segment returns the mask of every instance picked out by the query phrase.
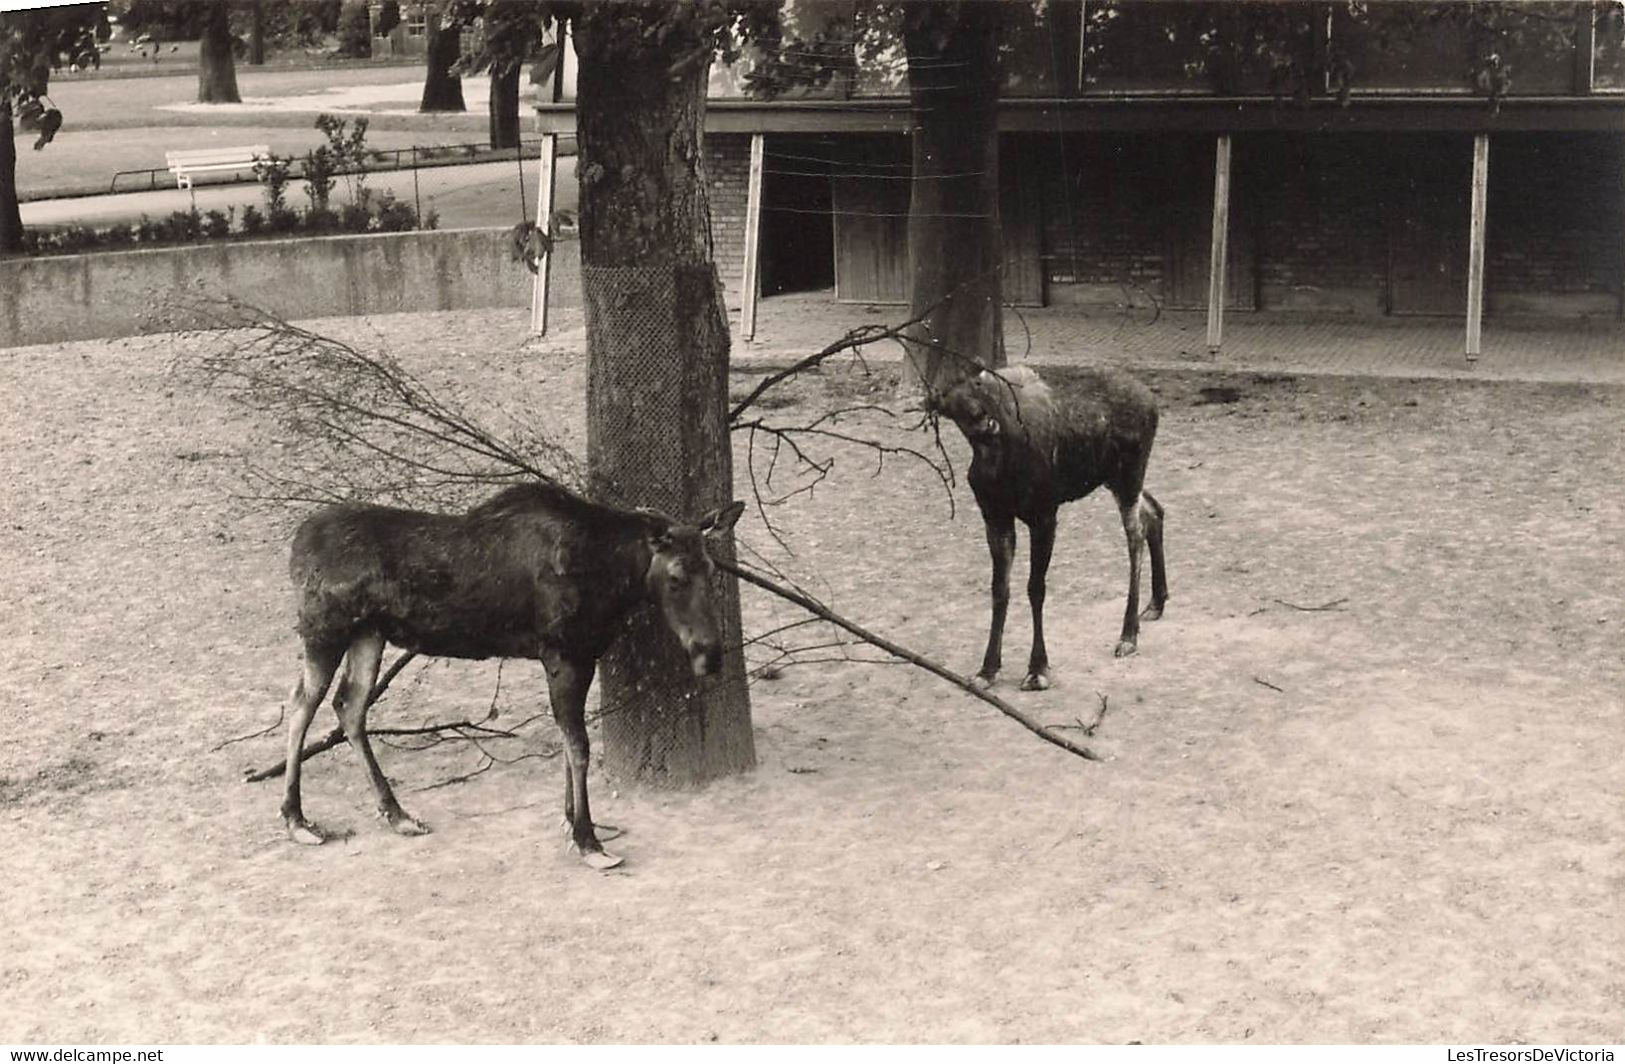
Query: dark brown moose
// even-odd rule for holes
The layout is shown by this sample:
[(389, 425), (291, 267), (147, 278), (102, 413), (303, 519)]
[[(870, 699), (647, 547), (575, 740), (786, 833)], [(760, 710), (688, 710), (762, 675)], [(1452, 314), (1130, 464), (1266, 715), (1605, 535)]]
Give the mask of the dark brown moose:
[(983, 515), (992, 562), (992, 616), (990, 633), (978, 681), (991, 685), (1001, 665), (1001, 645), (1009, 598), (1009, 577), (1016, 546), (1014, 522), (1018, 518), (1030, 528), (1031, 554), (1028, 593), (1033, 615), (1033, 644), (1023, 690), (1043, 690), (1051, 686), (1042, 623), (1046, 574), (1053, 550), (1059, 505), (1086, 496), (1104, 483), (1116, 499), (1127, 539), (1130, 566), (1127, 605), (1116, 656), (1132, 655), (1138, 642), (1141, 548), (1149, 543), (1153, 599), (1144, 618), (1160, 618), (1167, 598), (1163, 545), (1164, 510), (1142, 486), (1159, 419), (1154, 398), (1144, 385), (1119, 371), (1088, 369), (1061, 395), (1029, 367), (1013, 367), (995, 372), (983, 371), (929, 397), (927, 407), (952, 419), (969, 441), (973, 455), (967, 479)]
[(334, 505), (312, 515), (299, 527), (292, 545), (290, 570), (298, 601), (297, 630), (304, 643), (303, 673), (291, 696), (285, 795), (281, 810), (288, 832), (297, 843), (320, 844), (324, 838), (304, 817), (300, 794), (300, 751), (313, 716), (343, 659), (345, 666), (334, 703), (346, 737), (361, 755), (383, 818), (401, 835), (424, 834), (428, 829), (401, 808), (375, 757), (366, 732), (366, 698), (375, 683), (385, 643), (427, 655), (474, 659), (505, 657), (539, 659), (546, 668), (553, 714), (565, 738), (566, 782), (564, 813), (576, 847), (590, 866), (610, 869), (622, 860), (604, 851), (591, 818), (587, 788), (589, 741), (584, 721), (585, 699), (599, 658), (620, 632), (622, 619), (640, 603), (654, 603), (689, 657), (696, 675), (712, 675), (721, 665), (722, 633), (705, 539), (728, 533), (744, 509), (737, 501), (706, 514), (696, 525), (681, 524), (651, 511), (629, 511), (593, 503), (553, 485), (530, 484), (506, 489), (463, 515), (447, 515), (359, 504)]

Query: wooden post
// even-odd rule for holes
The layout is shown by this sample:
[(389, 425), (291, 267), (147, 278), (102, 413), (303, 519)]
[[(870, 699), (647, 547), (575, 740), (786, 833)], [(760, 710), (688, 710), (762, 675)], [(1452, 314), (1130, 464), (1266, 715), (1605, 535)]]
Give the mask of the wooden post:
[(1086, 74), (1085, 55), (1087, 36), (1088, 7), (1087, 0), (1079, 0), (1080, 25), (1078, 41), (1079, 53), (1076, 75), (1077, 79), (1076, 88), (1077, 94), (1082, 95), (1084, 91)]
[(1480, 356), (1483, 308), (1489, 138), (1487, 133), (1475, 134), (1471, 194), (1471, 207), (1465, 356), (1470, 363)]
[(1577, 5), (1576, 40), (1574, 59), (1574, 90), (1577, 95), (1588, 95), (1593, 92), (1595, 72), (1595, 22), (1596, 10), (1593, 4), (1586, 2)]
[(762, 201), (764, 134), (756, 133), (751, 137), (745, 236), (744, 261), (741, 289), (741, 337), (747, 342), (753, 341), (756, 329), (756, 316), (759, 287), (759, 250)]
[(1227, 134), (1218, 136), (1216, 147), (1208, 307), (1207, 345), (1210, 353), (1217, 353), (1222, 343), (1223, 317), (1226, 298), (1226, 286), (1231, 154), (1231, 137)]
[[(555, 195), (558, 134), (547, 133), (542, 136), (540, 154), (537, 206), (535, 224), (545, 232), (549, 230)], [(539, 259), (533, 285), (531, 331), (532, 335), (545, 335), (547, 330), (547, 308), (549, 285), (551, 254), (546, 252)]]

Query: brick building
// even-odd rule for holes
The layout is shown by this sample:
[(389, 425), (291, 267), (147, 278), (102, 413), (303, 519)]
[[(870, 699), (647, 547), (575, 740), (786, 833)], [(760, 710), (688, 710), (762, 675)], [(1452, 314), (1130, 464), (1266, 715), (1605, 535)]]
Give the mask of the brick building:
[[(1181, 0), (1051, 0), (1043, 4), (1014, 3), (1002, 58), (1006, 88), (1000, 100), (1001, 223), (1006, 237), (1006, 299), (1021, 304), (1151, 304), (1209, 309), (1213, 343), (1224, 312), (1305, 310), (1369, 315), (1466, 315), (1471, 353), (1479, 316), (1541, 315), (1611, 317), (1625, 316), (1625, 7), (1618, 3), (1194, 3)], [(717, 260), (732, 300), (742, 297), (754, 149), (760, 152), (758, 283), (761, 292), (829, 289), (836, 300), (897, 303), (905, 300), (910, 108), (900, 47), (876, 56), (871, 46), (860, 62), (819, 90), (764, 103), (744, 94), (744, 67), (716, 71), (707, 116), (707, 159)], [(785, 7), (792, 32), (849, 25), (850, 1), (793, 0)], [(570, 133), (573, 116), (568, 91), (537, 109), (542, 132)], [(1223, 284), (1210, 284), (1213, 263), (1221, 264)]]

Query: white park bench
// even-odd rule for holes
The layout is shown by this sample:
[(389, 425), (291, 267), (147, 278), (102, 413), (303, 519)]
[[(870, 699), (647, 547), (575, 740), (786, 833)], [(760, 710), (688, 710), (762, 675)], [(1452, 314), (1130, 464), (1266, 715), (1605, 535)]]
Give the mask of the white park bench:
[(193, 187), (193, 175), (206, 173), (239, 172), (252, 169), (256, 160), (270, 156), (268, 145), (261, 145), (166, 152), (166, 166), (176, 176), (177, 188), (186, 189), (192, 193), (192, 203), (195, 210), (195, 191)]

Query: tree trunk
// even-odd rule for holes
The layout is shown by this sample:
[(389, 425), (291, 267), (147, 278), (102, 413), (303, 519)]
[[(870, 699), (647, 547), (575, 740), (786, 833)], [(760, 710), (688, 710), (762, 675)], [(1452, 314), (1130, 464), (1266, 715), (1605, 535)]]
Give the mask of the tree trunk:
[(997, 114), (999, 82), (998, 52), (1003, 5), (979, 0), (958, 0), (952, 3), (907, 5), (904, 10), (903, 29), (914, 117), (911, 201), (907, 228), (911, 317), (926, 316), (910, 333), (903, 385), (906, 390), (943, 386), (965, 375), (974, 366), (1004, 366)]
[(251, 65), (263, 65), (265, 61), (265, 13), (263, 0), (253, 0), (251, 7), (251, 27), (249, 61)]
[[(703, 117), (709, 55), (704, 42), (687, 27), (702, 6), (606, 3), (588, 3), (577, 24), (580, 239), (588, 353), (588, 471), (595, 495), (625, 505), (651, 506), (686, 520), (733, 499), (732, 457), (727, 425), (728, 325), (712, 251), (702, 148)], [(718, 573), (715, 578), (724, 624), (724, 668), (718, 677), (696, 681), (680, 648), (653, 609), (640, 610), (601, 664), (604, 764), (616, 777), (664, 786), (692, 785), (754, 767), (755, 755), (740, 642), (741, 628), (737, 581)], [(644, 27), (663, 18), (678, 29), (652, 42)], [(731, 540), (718, 555), (733, 558)]]
[(22, 251), (23, 230), (17, 193), (15, 133), (10, 101), (0, 99), (0, 255), (16, 254)]
[(520, 142), (519, 94), (522, 64), (515, 62), (507, 70), (494, 65), (490, 72), (489, 95), (489, 139), (493, 148), (517, 147)]
[(426, 11), (426, 75), (419, 111), (424, 112), (462, 112), (466, 110), (460, 77), (450, 71), (460, 57), (461, 47), (460, 28), (456, 24), (443, 28), (441, 24), (444, 11), (444, 4), (436, 4)]
[(236, 81), (233, 39), (230, 28), (230, 6), (225, 3), (216, 3), (208, 6), (200, 42), (198, 92), (197, 101), (203, 103), (240, 103), (241, 99)]

